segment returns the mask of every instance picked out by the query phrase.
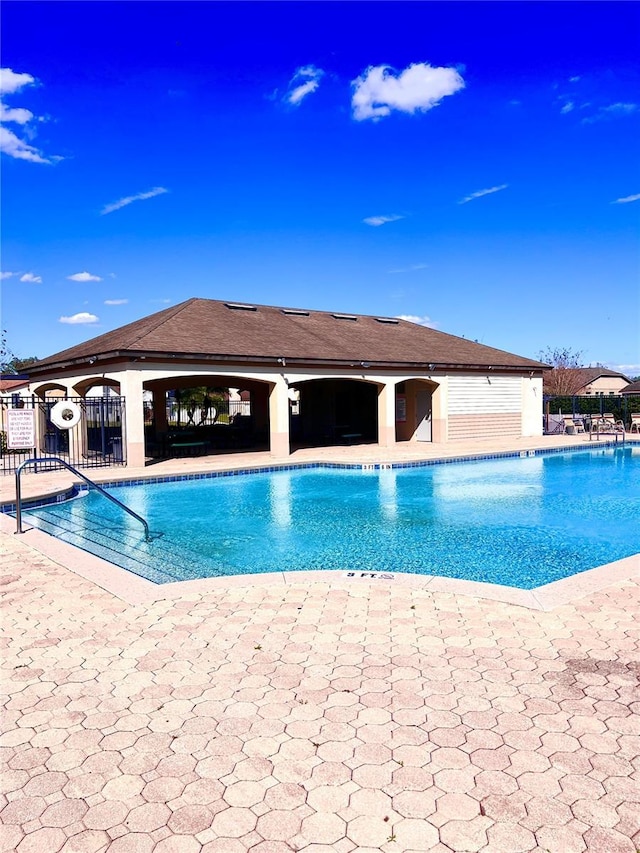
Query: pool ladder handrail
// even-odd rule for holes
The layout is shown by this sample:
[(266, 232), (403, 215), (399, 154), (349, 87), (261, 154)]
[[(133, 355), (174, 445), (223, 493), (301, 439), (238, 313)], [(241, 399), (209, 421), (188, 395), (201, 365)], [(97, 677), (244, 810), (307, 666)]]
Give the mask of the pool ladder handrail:
[(152, 539), (147, 521), (108, 492), (101, 486), (93, 481), (77, 469), (59, 457), (54, 456), (28, 458), (16, 468), (16, 510), (17, 534), (22, 534), (22, 507), (21, 484), (20, 476), (24, 468), (30, 465), (36, 465), (40, 463), (49, 463), (54, 462), (58, 463), (80, 478), (91, 487), (95, 488), (98, 492), (121, 508), (144, 526), (145, 532), (145, 538), (147, 542)]

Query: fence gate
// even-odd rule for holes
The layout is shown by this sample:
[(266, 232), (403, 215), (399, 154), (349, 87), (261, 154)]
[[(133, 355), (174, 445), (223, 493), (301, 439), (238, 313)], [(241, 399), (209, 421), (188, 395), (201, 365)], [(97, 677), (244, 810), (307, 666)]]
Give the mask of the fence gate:
[[(15, 470), (19, 464), (37, 453), (41, 456), (53, 455), (60, 456), (73, 466), (79, 468), (117, 466), (126, 464), (125, 423), (125, 398), (118, 396), (84, 397), (51, 397), (43, 399), (35, 395), (28, 397), (15, 397), (0, 399), (0, 468), (4, 474)], [(6, 430), (6, 411), (12, 408), (34, 409), (39, 447), (11, 450), (7, 449)], [(50, 418), (51, 408), (63, 398), (78, 405), (81, 415), (79, 423), (70, 430), (61, 430), (52, 423)]]

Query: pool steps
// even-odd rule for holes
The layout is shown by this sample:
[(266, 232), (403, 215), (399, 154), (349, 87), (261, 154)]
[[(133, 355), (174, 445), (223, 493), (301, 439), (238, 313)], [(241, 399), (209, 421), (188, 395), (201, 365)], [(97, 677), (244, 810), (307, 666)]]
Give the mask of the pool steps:
[(183, 551), (173, 548), (169, 542), (162, 541), (162, 570), (157, 569), (157, 553), (153, 557), (149, 552), (148, 544), (135, 527), (129, 530), (123, 525), (117, 525), (112, 522), (106, 523), (100, 516), (88, 522), (85, 517), (83, 524), (76, 524), (66, 514), (63, 518), (57, 514), (54, 506), (41, 508), (37, 516), (30, 515), (25, 518), (31, 525), (57, 538), (119, 566), (135, 574), (159, 584), (201, 577), (195, 560), (191, 561)]

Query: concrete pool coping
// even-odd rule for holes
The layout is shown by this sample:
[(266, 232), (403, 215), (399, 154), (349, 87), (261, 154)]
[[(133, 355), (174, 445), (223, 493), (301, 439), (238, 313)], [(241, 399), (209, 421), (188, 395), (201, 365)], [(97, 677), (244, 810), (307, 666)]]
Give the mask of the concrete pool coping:
[[(357, 572), (342, 570), (283, 571), (259, 574), (239, 575), (157, 584), (34, 528), (21, 535), (23, 541), (57, 563), (130, 604), (139, 604), (197, 594), (232, 586), (289, 585), (300, 582), (327, 583), (340, 587), (366, 583), (377, 584), (409, 585), (419, 589), (454, 595), (465, 595), (545, 611), (567, 604), (620, 581), (637, 578), (640, 573), (640, 553), (530, 590), (487, 583), (448, 578), (434, 575), (419, 575), (397, 572)], [(203, 469), (201, 460), (194, 466), (182, 463), (160, 473), (154, 466), (141, 470), (121, 469), (116, 473), (111, 469), (101, 469), (94, 475), (96, 482), (120, 480), (155, 480), (159, 477), (254, 469), (319, 463), (397, 465), (426, 462), (506, 456), (530, 451), (591, 450), (619, 445), (576, 442), (575, 437), (563, 437), (545, 441), (547, 437), (504, 443), (473, 442), (458, 443), (441, 454), (424, 452), (395, 454), (379, 447), (368, 445), (361, 448), (328, 448), (288, 460), (274, 460), (265, 454), (237, 457), (212, 457), (217, 464)], [(30, 476), (29, 488), (24, 492), (27, 500), (51, 498), (67, 493), (75, 482), (72, 475), (63, 475), (57, 488), (52, 485), (52, 474)], [(15, 534), (15, 520), (7, 514), (0, 514), (0, 533)], [(41, 489), (36, 489), (35, 477), (43, 477)]]
[[(637, 579), (640, 574), (640, 554), (621, 559), (530, 590), (494, 584), (428, 575), (417, 575), (405, 573), (335, 570), (288, 571), (199, 579), (157, 584), (32, 527), (20, 536), (21, 540), (56, 563), (129, 604), (146, 604), (235, 587), (263, 585), (270, 586), (287, 586), (302, 582), (311, 583), (329, 583), (335, 588), (345, 588), (356, 584), (391, 585), (405, 585), (431, 592), (469, 596), (544, 611), (568, 604), (621, 581)], [(0, 532), (15, 535), (15, 521), (3, 514), (0, 518)]]

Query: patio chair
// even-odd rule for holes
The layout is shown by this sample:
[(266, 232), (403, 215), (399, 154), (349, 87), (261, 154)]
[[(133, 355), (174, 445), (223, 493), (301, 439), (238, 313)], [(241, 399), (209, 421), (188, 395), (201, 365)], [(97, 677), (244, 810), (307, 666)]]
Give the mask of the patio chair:
[(564, 433), (567, 434), (572, 435), (585, 432), (582, 420), (568, 415), (563, 415)]
[(624, 432), (624, 423), (619, 420), (617, 421), (613, 415), (613, 412), (603, 412), (603, 415), (591, 415), (591, 432), (606, 432), (610, 433), (615, 432)]
[(616, 420), (613, 413), (603, 413), (602, 418), (602, 424), (600, 427), (600, 431), (615, 432), (624, 432), (625, 430), (624, 422), (621, 420)]
[(599, 414), (589, 414), (588, 417), (588, 429), (590, 433), (597, 433), (605, 426), (604, 422), (602, 418)]
[(640, 412), (635, 413), (631, 413), (630, 420), (630, 425), (629, 432), (632, 433), (637, 432), (635, 433), (640, 433)]

